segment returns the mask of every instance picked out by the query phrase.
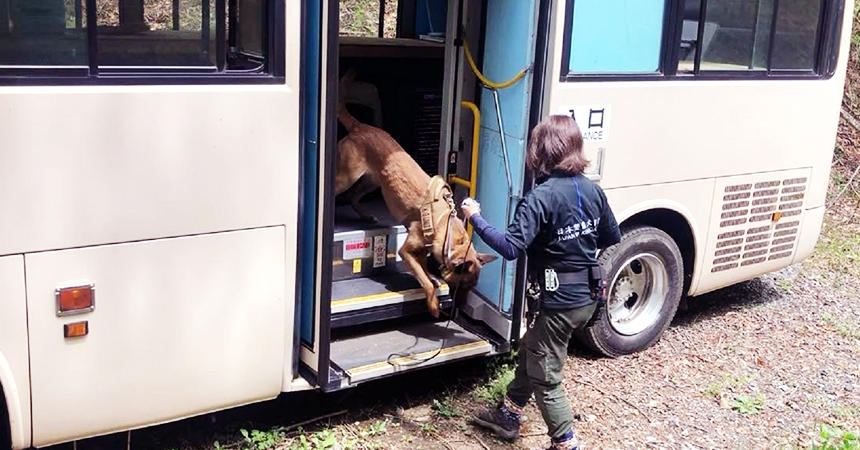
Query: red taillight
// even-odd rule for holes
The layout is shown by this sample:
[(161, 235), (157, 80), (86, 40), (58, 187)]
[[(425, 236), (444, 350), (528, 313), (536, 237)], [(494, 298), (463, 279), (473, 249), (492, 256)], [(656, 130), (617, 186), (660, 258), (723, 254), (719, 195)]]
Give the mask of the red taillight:
[(81, 286), (62, 288), (56, 290), (57, 314), (61, 316), (88, 312), (94, 309), (94, 285)]

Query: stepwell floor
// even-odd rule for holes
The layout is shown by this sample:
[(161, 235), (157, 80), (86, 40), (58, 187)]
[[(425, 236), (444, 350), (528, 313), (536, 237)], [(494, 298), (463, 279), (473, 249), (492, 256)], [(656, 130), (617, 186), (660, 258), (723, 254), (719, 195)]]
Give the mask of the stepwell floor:
[(442, 346), (440, 354), (422, 365), (430, 365), (448, 360), (489, 353), (492, 349), (488, 341), (468, 331), (454, 321), (416, 323), (403, 326), (397, 329), (358, 336), (348, 337), (331, 343), (331, 360), (339, 367), (347, 372), (353, 382), (380, 376), (417, 366), (423, 360), (433, 355)]
[[(331, 295), (332, 301), (337, 301), (341, 300), (392, 292), (401, 292), (421, 288), (418, 282), (410, 273), (395, 273), (380, 275), (373, 275), (368, 277), (337, 281), (332, 283), (332, 291)], [(443, 291), (447, 294), (447, 287)]]

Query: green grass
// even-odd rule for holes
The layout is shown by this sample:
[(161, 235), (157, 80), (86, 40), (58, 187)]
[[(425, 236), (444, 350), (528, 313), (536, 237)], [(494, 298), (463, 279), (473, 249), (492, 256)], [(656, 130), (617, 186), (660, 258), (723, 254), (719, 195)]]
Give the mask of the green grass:
[(498, 360), (491, 364), (491, 375), (489, 381), (485, 384), (475, 389), (474, 394), (475, 399), (486, 403), (493, 404), (499, 402), (505, 394), (508, 384), (514, 379), (515, 371), (515, 363), (505, 361), (499, 362)]
[(811, 446), (811, 450), (860, 450), (860, 434), (855, 431), (845, 431), (839, 428), (830, 426), (825, 424), (821, 424), (819, 430), (819, 441)]
[(827, 224), (829, 225), (818, 241), (815, 254), (811, 261), (824, 265), (828, 270), (860, 278), (860, 235), (845, 227), (837, 224)]
[(732, 409), (742, 414), (749, 415), (754, 415), (759, 413), (764, 409), (765, 398), (763, 394), (759, 394), (754, 397), (746, 395), (739, 395), (735, 397), (731, 404)]
[(860, 417), (860, 407), (852, 406), (847, 406), (839, 405), (834, 407), (832, 412), (834, 417), (844, 420)]
[(420, 425), (420, 429), (422, 433), (422, 434), (427, 435), (433, 434), (437, 432), (438, 430), (437, 426), (434, 424), (430, 422), (425, 422)]
[[(290, 450), (322, 450), (335, 448), (339, 443), (336, 435), (334, 431), (330, 429), (326, 429), (315, 432), (309, 435), (305, 434), (301, 434), (289, 447)], [(353, 444), (352, 440), (350, 440), (349, 444)]]
[(245, 429), (240, 429), (240, 433), (243, 437), (245, 446), (243, 448), (258, 450), (265, 450), (274, 448), (287, 437), (282, 427), (278, 427), (267, 431), (264, 431), (253, 429), (249, 431)]
[(842, 320), (838, 319), (829, 313), (826, 313), (821, 315), (821, 320), (832, 327), (836, 332), (844, 337), (856, 339), (860, 340), (860, 324), (851, 319), (846, 319)]
[(721, 379), (711, 382), (704, 391), (705, 396), (717, 398), (725, 389), (733, 389), (745, 384), (753, 378), (753, 375), (746, 374), (738, 377), (733, 377), (726, 374), (723, 374)]
[(457, 406), (452, 395), (449, 394), (440, 400), (436, 399), (433, 400), (432, 409), (437, 416), (447, 419), (460, 417), (462, 416), (462, 412)]
[[(860, 29), (860, 27), (856, 22), (860, 21), (860, 2), (855, 2), (855, 7), (854, 5), (855, 10), (854, 12), (855, 22), (854, 26), (856, 30)], [(860, 46), (860, 31), (856, 31), (852, 34), (852, 44)]]
[(382, 435), (387, 434), (388, 420), (377, 420), (371, 424), (368, 431), (367, 430), (367, 435), (373, 437)]

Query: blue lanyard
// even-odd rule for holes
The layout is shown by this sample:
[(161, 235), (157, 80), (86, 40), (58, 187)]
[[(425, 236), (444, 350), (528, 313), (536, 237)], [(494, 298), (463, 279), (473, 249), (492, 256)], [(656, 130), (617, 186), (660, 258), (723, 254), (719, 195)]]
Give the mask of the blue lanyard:
[(574, 185), (576, 190), (578, 207), (580, 216), (580, 220), (585, 220), (585, 216), (583, 211), (582, 206), (580, 191), (579, 185), (577, 181), (575, 175), (572, 179)]

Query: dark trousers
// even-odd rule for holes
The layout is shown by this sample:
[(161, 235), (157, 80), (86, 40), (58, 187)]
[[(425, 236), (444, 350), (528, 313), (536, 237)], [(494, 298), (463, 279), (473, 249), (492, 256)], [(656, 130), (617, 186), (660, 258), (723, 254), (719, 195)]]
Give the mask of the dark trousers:
[(567, 356), (567, 348), (574, 330), (585, 325), (594, 313), (596, 305), (592, 304), (583, 307), (567, 310), (556, 310), (542, 309), (532, 328), (527, 331), (521, 343), (518, 355), (518, 361), (514, 380), (507, 386), (507, 395), (510, 400), (521, 406), (525, 405), (533, 394), (543, 418), (548, 427), (548, 435), (554, 439), (559, 439), (572, 430), (574, 418), (562, 384), (564, 362)]

